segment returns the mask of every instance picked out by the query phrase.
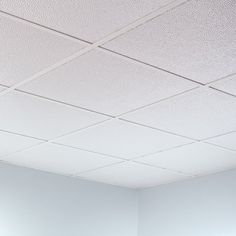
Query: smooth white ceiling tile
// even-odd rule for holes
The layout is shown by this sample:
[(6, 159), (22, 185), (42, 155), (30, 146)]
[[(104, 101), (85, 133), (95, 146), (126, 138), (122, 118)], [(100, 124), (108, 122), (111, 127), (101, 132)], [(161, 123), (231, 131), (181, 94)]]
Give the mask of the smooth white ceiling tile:
[(122, 121), (114, 120), (112, 121), (108, 121), (95, 127), (92, 127), (86, 130), (80, 131), (68, 136), (63, 137), (57, 140), (57, 142), (98, 152), (120, 157), (127, 159), (130, 159), (138, 156), (172, 147), (191, 142), (191, 140), (158, 131), (126, 122)]
[(197, 86), (197, 84), (159, 70), (148, 68), (138, 64), (99, 50), (87, 54), (70, 63), (69, 63), (38, 79), (21, 87), (19, 89), (43, 96), (62, 101), (67, 103), (112, 115), (117, 115), (128, 111), (157, 101), (193, 88)]
[(52, 1), (48, 0), (40, 1), (42, 0), (19, 0), (15, 1), (1, 0), (1, 9), (8, 12), (30, 20), (47, 26), (66, 33), (86, 40), (93, 41), (97, 40), (112, 32), (117, 30), (154, 10), (173, 1), (171, 0), (138, 0), (115, 0), (117, 1), (105, 0), (100, 1), (94, 0), (69, 0), (65, 1), (57, 0)]
[(181, 147), (175, 148), (171, 150), (157, 153), (156, 154), (137, 159), (137, 161), (143, 162), (152, 165), (169, 169), (180, 171), (188, 174), (197, 175), (201, 175), (210, 174), (222, 171), (229, 169), (236, 168), (236, 152), (226, 150), (209, 144), (199, 143), (193, 143), (195, 144), (186, 145)]
[(217, 0), (199, 1), (193, 0), (173, 10), (167, 12), (147, 23), (106, 44), (105, 47), (146, 62), (166, 69), (181, 75), (203, 83), (206, 83), (236, 72), (236, 57), (235, 55), (236, 41), (235, 27), (236, 23), (236, 5), (234, 1), (222, 0)]
[(236, 96), (236, 74), (232, 76), (230, 76), (230, 77), (219, 81), (212, 84), (211, 83), (211, 87), (214, 87), (215, 88), (223, 91)]
[(207, 140), (206, 141), (206, 142), (214, 144), (227, 148), (231, 149), (236, 151), (236, 132), (234, 132), (220, 136)]
[(74, 174), (78, 172), (81, 172), (94, 169), (100, 167), (108, 165), (113, 163), (120, 162), (120, 160), (113, 158), (105, 156), (83, 151), (76, 149), (54, 144), (42, 144), (24, 151), (6, 157), (6, 161), (15, 164), (23, 166), (50, 172), (61, 174)]
[(38, 140), (35, 139), (22, 136), (0, 131), (0, 157), (6, 155), (13, 153), (17, 151), (22, 150), (29, 147), (37, 144), (41, 142), (42, 141)]
[(15, 21), (11, 19), (0, 16), (0, 69), (0, 84), (8, 85), (9, 86), (17, 83), (29, 77), (35, 73), (80, 50), (86, 44), (84, 44), (60, 37), (42, 30), (37, 29), (26, 24)]
[(161, 169), (145, 165), (132, 162), (126, 162), (103, 168), (93, 171), (85, 173), (78, 175), (87, 179), (106, 183), (116, 185), (133, 188), (137, 188), (150, 187), (158, 185), (167, 183), (174, 182), (186, 179), (191, 177), (178, 174)]
[(17, 92), (12, 92), (8, 94), (0, 97), (0, 109), (1, 113), (0, 118), (0, 129), (44, 139), (50, 139), (64, 134), (87, 126), (107, 119), (105, 116), (100, 115), (85, 111), (75, 108), (49, 101), (29, 95)]
[(204, 139), (228, 132), (236, 130), (236, 99), (233, 97), (211, 89), (204, 88), (200, 88), (161, 102), (156, 104), (129, 114), (124, 116), (125, 119), (133, 121), (179, 134), (192, 138), (199, 139)]

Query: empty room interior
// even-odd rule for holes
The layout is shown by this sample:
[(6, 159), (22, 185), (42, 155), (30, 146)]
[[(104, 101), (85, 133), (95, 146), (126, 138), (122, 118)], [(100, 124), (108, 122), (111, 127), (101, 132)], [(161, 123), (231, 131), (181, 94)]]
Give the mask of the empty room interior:
[(236, 236), (236, 0), (0, 0), (0, 236)]

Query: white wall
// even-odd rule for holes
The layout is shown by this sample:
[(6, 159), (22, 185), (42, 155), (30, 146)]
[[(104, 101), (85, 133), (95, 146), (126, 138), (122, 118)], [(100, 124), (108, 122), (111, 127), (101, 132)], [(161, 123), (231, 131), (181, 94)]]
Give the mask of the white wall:
[(33, 170), (0, 164), (0, 235), (3, 236), (137, 236), (137, 197), (136, 192), (128, 189), (99, 184), (42, 172)]
[[(135, 191), (103, 184), (89, 182), (71, 178), (18, 167), (0, 164), (0, 236), (105, 236), (220, 236), (236, 236), (236, 171), (230, 171), (214, 175), (139, 191)], [(139, 235), (136, 229), (139, 228)]]
[(236, 171), (229, 171), (219, 174), (210, 176), (173, 184), (165, 185), (141, 191), (139, 197), (139, 236), (236, 236)]

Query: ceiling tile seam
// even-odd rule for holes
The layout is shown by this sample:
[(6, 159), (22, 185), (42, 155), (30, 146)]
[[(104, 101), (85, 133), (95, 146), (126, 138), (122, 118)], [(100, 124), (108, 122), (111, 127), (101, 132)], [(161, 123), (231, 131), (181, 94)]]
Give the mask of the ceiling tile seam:
[(0, 9), (0, 16), (2, 16), (11, 20), (13, 20), (16, 22), (24, 24), (39, 30), (42, 31), (61, 37), (68, 40), (73, 41), (77, 43), (87, 44), (91, 44), (93, 43), (88, 41), (77, 37), (63, 32), (52, 28), (38, 23), (32, 21), (25, 18), (20, 17), (11, 13), (4, 11)]
[[(128, 161), (130, 160), (119, 157), (111, 155), (98, 152), (85, 149), (72, 146), (59, 143), (53, 142), (43, 142), (42, 140), (42, 142), (32, 145), (26, 148), (21, 149), (17, 151), (9, 153), (10, 154), (2, 155), (0, 157), (0, 162), (1, 161), (8, 161), (8, 159), (5, 160), (5, 158), (7, 158), (13, 155), (34, 149), (36, 147), (47, 144), (47, 143), (51, 143), (56, 145), (66, 147), (68, 148), (82, 151), (99, 155), (101, 158), (105, 157), (109, 157), (116, 160), (121, 162)], [(99, 159), (99, 157), (94, 157), (94, 159)], [(1, 159), (2, 158), (4, 158), (4, 160)]]
[(140, 159), (141, 158), (147, 157), (150, 156), (161, 153), (169, 151), (180, 148), (186, 146), (191, 145), (196, 143), (200, 143), (202, 141), (194, 141), (190, 143), (187, 143), (183, 144), (168, 148), (160, 150), (155, 152), (149, 153), (139, 156), (133, 158), (130, 160), (134, 160), (135, 161)]
[(232, 97), (236, 98), (236, 95), (233, 94), (220, 89), (214, 88), (216, 87), (209, 86), (209, 88), (221, 93), (223, 93)]
[(236, 130), (232, 130), (234, 131), (231, 131), (220, 134), (206, 138), (201, 140), (202, 141), (206, 141), (219, 137), (226, 135), (231, 134), (236, 132)]
[(190, 177), (196, 177), (199, 175), (195, 175), (181, 171), (170, 168), (165, 167), (161, 166), (154, 165), (150, 164), (144, 162), (131, 160), (131, 162), (137, 163), (143, 165), (154, 168), (163, 170), (164, 171), (165, 171), (177, 174), (178, 175), (182, 175)]
[(137, 59), (124, 54), (118, 52), (104, 47), (103, 46), (99, 46), (98, 49), (99, 50), (110, 53), (110, 55), (117, 56), (119, 58), (126, 59), (126, 60), (134, 63), (135, 64), (149, 68), (156, 69), (156, 70), (164, 72), (175, 76), (188, 81), (195, 83), (196, 85), (200, 85), (204, 86), (205, 84), (192, 79), (176, 73), (168, 70), (164, 68), (148, 63), (144, 61), (140, 60)]
[[(0, 15), (4, 15), (3, 16), (28, 25), (37, 29), (47, 31), (47, 32), (56, 34), (57, 36), (61, 36), (64, 38), (76, 41), (77, 42), (91, 44), (93, 43), (65, 33), (43, 25), (26, 19), (4, 11), (0, 10)], [(158, 70), (174, 75), (183, 79), (185, 79), (195, 83), (203, 85), (202, 83), (196, 81), (191, 79), (159, 67), (150, 64), (145, 62), (125, 55), (101, 46), (100, 45), (97, 49), (102, 51), (109, 52), (114, 56), (115, 55), (119, 57), (120, 58), (127, 59), (128, 61), (136, 63), (136, 64), (145, 66), (149, 68), (151, 67)]]
[(47, 97), (36, 94), (22, 90), (18, 89), (15, 89), (13, 90), (19, 93), (22, 93), (26, 95), (34, 97), (42, 100), (51, 102), (66, 106), (74, 109), (81, 110), (88, 113), (94, 113), (100, 115), (106, 116), (108, 118), (115, 118), (115, 116), (112, 116), (112, 115), (97, 111), (75, 105), (65, 102), (54, 99)]
[[(43, 25), (37, 23), (15, 15), (4, 11), (0, 10), (0, 15), (6, 16), (14, 20), (16, 20), (20, 22), (21, 23), (27, 24), (41, 30), (45, 30), (48, 32), (56, 34), (58, 36), (62, 36), (67, 39), (74, 40), (81, 43), (81, 42), (89, 44), (92, 44), (92, 42), (87, 41), (77, 37), (65, 33)], [(160, 70), (167, 73), (174, 75), (183, 79), (185, 79), (198, 84), (203, 85), (202, 83), (196, 81), (191, 79), (159, 67), (153, 65), (145, 62), (125, 55), (112, 50), (106, 48), (99, 45), (97, 49), (102, 51), (109, 52), (114, 56), (114, 55), (119, 56), (119, 58), (127, 59), (128, 61), (141, 65), (145, 66), (149, 68), (151, 67), (155, 69)]]
[(115, 118), (122, 119), (123, 116), (129, 114), (131, 114), (137, 111), (150, 107), (154, 106), (159, 103), (169, 100), (174, 99), (174, 98), (188, 93), (200, 88), (200, 86), (198, 86), (178, 93), (162, 99), (160, 99), (154, 102), (138, 107), (123, 113), (122, 113), (115, 117)]
[(6, 130), (0, 129), (0, 132), (2, 132), (14, 135), (28, 138), (36, 140), (46, 142), (44, 141), (48, 141), (46, 139), (36, 138), (38, 137), (31, 136), (24, 134), (14, 132)]
[[(30, 25), (39, 29), (43, 29), (48, 31), (49, 32), (53, 33), (54, 32), (58, 36), (63, 36), (67, 38), (68, 39), (76, 40), (76, 42), (80, 41), (81, 42), (89, 44), (92, 44), (92, 42), (87, 41), (83, 39), (65, 33), (43, 25), (37, 23), (15, 15), (4, 11), (0, 10), (0, 15), (6, 16), (12, 19), (16, 20), (16, 19), (22, 23), (26, 23)], [(114, 51), (101, 46), (98, 46), (98, 50), (99, 49), (111, 52), (111, 54), (119, 56), (123, 58), (127, 58), (129, 61), (133, 61), (138, 63), (139, 64), (145, 65), (150, 68), (151, 67), (155, 68), (156, 69), (161, 70), (167, 73), (169, 73), (181, 78), (191, 81), (200, 85), (204, 85), (204, 84), (186, 77), (164, 69), (165, 68), (158, 67), (140, 60), (139, 60)], [(205, 84), (206, 85), (210, 85), (214, 83), (232, 76), (236, 74), (236, 73), (232, 73), (230, 74), (225, 76)], [(175, 8), (173, 8), (169, 10), (173, 10)], [(187, 1), (182, 4), (189, 2)]]
[(163, 14), (169, 10), (171, 10), (184, 4), (191, 0), (176, 0), (172, 2), (151, 12), (140, 18), (115, 31), (107, 35), (101, 39), (87, 46), (65, 58), (39, 71), (31, 76), (20, 82), (3, 91), (0, 92), (0, 96), (4, 95), (13, 90), (31, 81), (52, 71), (53, 71), (61, 66), (62, 66), (87, 53), (120, 36), (124, 34), (153, 19)]
[(42, 146), (40, 145), (47, 143), (45, 142), (42, 141), (42, 142), (35, 144), (28, 146), (30, 147), (23, 148), (19, 150), (9, 153), (5, 155), (1, 155), (0, 157), (0, 161), (6, 161), (1, 159), (1, 158), (5, 158), (3, 159), (10, 157), (8, 156), (14, 155), (18, 153), (24, 152), (32, 149), (38, 146)]
[(116, 165), (120, 165), (118, 164), (129, 162), (125, 160), (122, 161), (113, 163), (102, 166), (88, 170), (77, 172), (73, 174), (73, 177), (77, 177), (81, 175), (82, 174), (83, 174), (96, 171), (102, 169), (109, 167), (115, 166)]
[(155, 130), (157, 130), (164, 133), (168, 133), (168, 134), (184, 138), (189, 139), (189, 141), (192, 140), (190, 141), (195, 141), (197, 142), (201, 140), (197, 139), (196, 139), (189, 137), (179, 134), (169, 131), (158, 128), (151, 126), (143, 124), (129, 120), (122, 118), (118, 118), (121, 120), (125, 122), (131, 123), (136, 125), (139, 126), (145, 127), (148, 128)]
[(235, 154), (236, 154), (236, 149), (232, 149), (227, 147), (224, 147), (224, 146), (213, 143), (212, 143), (205, 141), (200, 142), (203, 143), (213, 146), (218, 147), (220, 149), (231, 152)]
[(164, 171), (174, 173), (178, 175), (183, 175), (189, 177), (196, 177), (199, 175), (193, 175), (189, 173), (186, 173), (182, 171), (175, 170), (160, 166), (153, 165), (142, 162), (130, 160), (125, 160), (127, 161), (123, 161), (116, 163), (109, 164), (105, 166), (103, 166), (90, 170), (79, 172), (76, 173), (75, 176), (78, 176), (85, 173), (92, 173), (105, 168), (118, 165), (122, 163), (136, 163), (143, 166), (146, 166)]
[(215, 80), (205, 84), (206, 85), (212, 86), (210, 85), (214, 84), (213, 85), (218, 82), (222, 80), (224, 80), (234, 76), (235, 74), (236, 76), (236, 72), (234, 73), (232, 73), (225, 76), (219, 78)]
[(103, 156), (109, 157), (115, 159), (117, 159), (121, 161), (129, 161), (129, 159), (123, 158), (121, 157), (108, 154), (95, 151), (87, 149), (80, 147), (75, 146), (61, 143), (53, 142), (49, 142), (60, 146), (68, 147), (73, 149), (80, 150), (82, 151), (91, 153)]
[[(134, 123), (141, 126), (145, 126), (146, 128), (150, 128), (158, 130), (167, 133), (171, 133), (169, 134), (175, 135), (189, 139), (193, 139), (192, 138), (183, 136), (175, 133), (174, 134), (169, 132), (170, 131), (163, 130), (157, 129), (159, 128), (152, 127), (135, 122), (129, 121), (125, 119), (119, 118), (113, 118), (109, 119), (99, 122), (96, 123), (79, 129), (74, 130), (70, 132), (59, 136), (52, 139), (47, 140), (43, 139), (40, 139), (36, 137), (33, 137), (17, 133), (11, 132), (12, 133), (18, 135), (26, 136), (27, 137), (36, 139), (47, 143), (53, 142), (57, 143), (54, 141), (62, 137), (68, 136), (74, 133), (79, 132), (80, 132), (89, 128), (91, 128), (95, 126), (100, 125), (102, 123), (109, 121), (113, 119), (116, 119), (121, 120), (125, 122)], [(202, 141), (204, 140), (192, 140), (196, 142)], [(99, 154), (103, 155), (107, 155), (108, 154), (102, 153)], [(121, 157), (111, 156), (112, 157), (116, 158), (120, 158)], [(150, 154), (145, 154), (145, 156), (149, 155)], [(3, 131), (8, 132), (8, 131), (3, 130)], [(220, 134), (223, 135), (225, 134)], [(206, 140), (208, 139), (203, 139)], [(85, 150), (88, 151), (90, 150)], [(232, 132), (234, 132), (233, 130)]]
[(16, 91), (19, 93), (21, 93), (38, 98), (42, 100), (53, 102), (70, 107), (75, 108), (79, 110), (82, 110), (87, 112), (94, 113), (101, 115), (106, 116), (109, 118), (117, 119), (123, 116), (137, 111), (147, 107), (155, 105), (158, 103), (174, 98), (182, 95), (192, 91), (193, 90), (198, 89), (202, 86), (198, 85), (198, 86), (192, 88), (167, 97), (162, 99), (160, 99), (154, 102), (146, 104), (119, 114), (117, 115), (113, 115), (97, 111), (83, 107), (75, 105), (55, 99), (54, 99), (36, 94), (22, 90), (18, 89), (13, 90)]

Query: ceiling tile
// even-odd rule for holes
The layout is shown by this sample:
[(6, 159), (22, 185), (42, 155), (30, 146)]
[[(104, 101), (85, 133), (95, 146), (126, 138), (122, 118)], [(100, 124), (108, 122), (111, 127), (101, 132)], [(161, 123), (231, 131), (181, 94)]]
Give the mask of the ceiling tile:
[(83, 56), (36, 80), (21, 87), (19, 89), (43, 96), (62, 101), (67, 103), (112, 115), (118, 115), (128, 111), (157, 101), (193, 88), (197, 86), (196, 84), (181, 78), (165, 72), (151, 68), (146, 67), (122, 58), (115, 56), (109, 53), (96, 50)]
[(214, 144), (227, 148), (231, 149), (236, 151), (236, 132), (234, 132), (220, 136), (207, 140), (206, 141), (206, 142)]
[(1, 14), (0, 19), (0, 58), (0, 84), (11, 86), (27, 78), (41, 70), (74, 53), (83, 48), (85, 44), (66, 39), (28, 25), (23, 23), (18, 22), (8, 18), (4, 18)]
[(204, 88), (200, 88), (161, 102), (156, 104), (129, 114), (124, 116), (125, 119), (140, 123), (172, 132), (196, 139), (203, 139), (236, 130), (236, 124), (235, 120), (236, 114), (236, 99), (233, 97), (211, 89)]
[(150, 187), (162, 184), (183, 180), (189, 177), (171, 172), (153, 167), (132, 162), (126, 162), (103, 168), (93, 171), (81, 174), (79, 176), (83, 177), (89, 180), (92, 180), (120, 186), (132, 188), (143, 188)]
[(135, 157), (160, 150), (166, 149), (172, 147), (191, 142), (191, 140), (176, 136), (165, 133), (162, 132), (126, 122), (117, 120), (108, 121), (95, 127), (90, 128), (61, 138), (56, 141), (63, 144), (64, 144), (73, 146), (114, 156), (121, 157), (126, 159), (130, 159)]
[(230, 76), (230, 77), (219, 81), (212, 84), (211, 83), (211, 87), (214, 87), (215, 88), (223, 91), (236, 96), (236, 74), (232, 76)]
[(107, 119), (105, 116), (99, 115), (94, 113), (81, 110), (61, 104), (50, 101), (25, 94), (17, 92), (13, 92), (0, 97), (0, 109), (1, 113), (0, 120), (0, 129), (9, 131), (34, 137), (45, 139), (50, 139), (64, 134), (87, 126)]
[(235, 50), (236, 46), (236, 36), (235, 31), (236, 19), (235, 15), (236, 11), (236, 5), (234, 1), (218, 0), (199, 1), (193, 0), (161, 15), (153, 20), (145, 24), (106, 44), (105, 47), (118, 52), (165, 69), (200, 82), (206, 83), (236, 72), (235, 66), (236, 62)]
[(42, 0), (17, 0), (15, 1), (1, 0), (1, 9), (10, 13), (58, 30), (89, 41), (95, 41), (114, 31), (118, 30), (122, 27), (155, 10), (173, 1), (171, 0), (138, 0), (118, 0), (114, 1), (106, 0), (99, 1), (95, 0), (69, 0), (65, 1), (57, 0), (52, 1), (48, 0), (40, 1)]
[(113, 158), (101, 155), (83, 151), (76, 149), (54, 144), (42, 144), (22, 152), (17, 153), (13, 155), (8, 156), (5, 160), (11, 163), (27, 167), (60, 174), (72, 174), (93, 169), (114, 163), (120, 162), (120, 160)]
[(183, 172), (189, 174), (196, 175), (200, 175), (211, 174), (229, 169), (236, 168), (236, 152), (230, 151), (214, 146), (208, 144), (200, 143), (196, 143), (192, 144), (179, 147), (175, 148), (171, 150), (157, 153), (156, 154), (137, 159), (137, 161), (156, 166)]
[(38, 140), (31, 138), (26, 137), (19, 135), (12, 134), (7, 132), (0, 131), (0, 157), (3, 156), (4, 156), (29, 147), (37, 144), (41, 142), (42, 141)]

